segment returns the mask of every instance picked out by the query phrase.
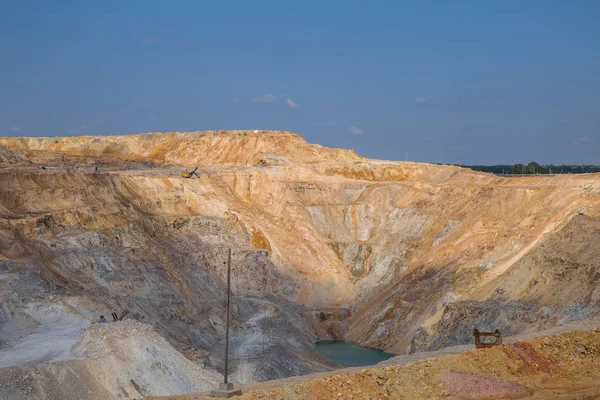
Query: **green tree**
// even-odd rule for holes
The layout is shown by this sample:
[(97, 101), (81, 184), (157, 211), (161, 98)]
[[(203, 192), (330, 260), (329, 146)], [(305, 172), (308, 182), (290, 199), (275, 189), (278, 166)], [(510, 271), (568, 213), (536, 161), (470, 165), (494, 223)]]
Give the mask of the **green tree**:
[(541, 170), (542, 170), (541, 166), (537, 162), (533, 162), (533, 161), (529, 163), (526, 168), (526, 173), (530, 174), (534, 174), (542, 172)]
[(518, 164), (514, 164), (512, 168), (512, 173), (515, 174), (520, 174), (524, 173), (524, 168), (525, 168), (523, 164), (517, 163)]

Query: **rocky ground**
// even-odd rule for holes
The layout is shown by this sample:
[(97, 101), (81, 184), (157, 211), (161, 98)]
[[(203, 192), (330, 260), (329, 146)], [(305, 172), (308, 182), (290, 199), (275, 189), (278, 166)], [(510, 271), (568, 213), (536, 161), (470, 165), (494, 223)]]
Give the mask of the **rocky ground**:
[[(433, 351), (470, 342), (472, 329), (501, 330), (507, 335), (534, 332), (592, 318), (600, 311), (600, 296), (596, 282), (600, 274), (600, 181), (599, 175), (499, 177), (449, 166), (364, 159), (352, 151), (310, 145), (295, 133), (269, 131), (220, 131), (70, 138), (0, 138), (0, 365), (12, 374), (35, 366), (50, 383), (58, 365), (70, 365), (73, 379), (84, 372), (70, 346), (82, 338), (84, 329), (102, 315), (129, 310), (128, 318), (150, 325), (190, 361), (223, 373), (226, 259), (228, 247), (233, 249), (232, 379), (244, 384), (328, 370), (335, 367), (313, 350), (317, 338), (342, 338), (400, 354)], [(198, 166), (199, 177), (183, 179), (180, 172)]]
[[(0, 398), (5, 399), (95, 399), (121, 398), (138, 399), (151, 395), (161, 395), (210, 390), (218, 382), (222, 380), (222, 375), (211, 369), (189, 360), (177, 351), (148, 325), (129, 320), (118, 322), (92, 324), (74, 346), (69, 346), (69, 356), (43, 363), (39, 360), (8, 368), (0, 368)], [(51, 341), (48, 345), (56, 345)]]
[[(306, 382), (254, 390), (243, 394), (239, 399), (277, 399), (281, 400), (316, 399), (436, 399), (450, 398), (463, 399), (592, 399), (600, 397), (600, 331), (578, 331), (556, 335), (543, 336), (487, 349), (474, 349), (458, 354), (424, 359), (401, 366), (392, 362), (381, 368), (368, 368), (358, 371), (319, 378)], [(181, 396), (171, 396), (169, 400), (197, 400), (210, 398), (200, 394)]]

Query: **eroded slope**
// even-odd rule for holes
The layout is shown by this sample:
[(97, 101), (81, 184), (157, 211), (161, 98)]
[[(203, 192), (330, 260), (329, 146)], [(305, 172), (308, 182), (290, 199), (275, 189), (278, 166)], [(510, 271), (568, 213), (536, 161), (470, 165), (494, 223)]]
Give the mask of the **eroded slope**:
[[(43, 138), (0, 138), (0, 145), (23, 160), (19, 166), (5, 162), (0, 170), (0, 268), (11, 277), (0, 281), (0, 296), (7, 301), (2, 313), (1, 345), (8, 347), (34, 323), (24, 310), (33, 303), (72, 302), (93, 315), (128, 308), (134, 318), (153, 324), (169, 341), (192, 358), (221, 368), (226, 247), (234, 249), (234, 324), (238, 354), (234, 369), (240, 381), (264, 380), (330, 368), (311, 348), (315, 336), (341, 336), (367, 345), (400, 352), (437, 348), (466, 341), (473, 326), (515, 333), (589, 317), (600, 307), (594, 283), (600, 242), (588, 239), (598, 234), (599, 175), (498, 177), (455, 167), (362, 159), (353, 152), (310, 145), (297, 135), (281, 132), (236, 131), (153, 134), (117, 137)], [(180, 171), (199, 165), (199, 178), (183, 179)], [(564, 295), (576, 286), (582, 290), (575, 296)]]

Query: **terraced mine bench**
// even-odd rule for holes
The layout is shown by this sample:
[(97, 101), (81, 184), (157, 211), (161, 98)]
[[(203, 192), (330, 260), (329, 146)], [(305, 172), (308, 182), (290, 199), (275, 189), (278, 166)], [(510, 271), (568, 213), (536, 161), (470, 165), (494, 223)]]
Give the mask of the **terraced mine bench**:
[[(474, 329), (473, 334), (474, 335), (476, 348), (487, 348), (492, 347), (496, 345), (502, 344), (502, 336), (501, 331), (497, 329), (493, 332), (481, 332), (477, 329)], [(495, 337), (497, 341), (489, 343), (481, 342), (480, 336), (481, 337)]]

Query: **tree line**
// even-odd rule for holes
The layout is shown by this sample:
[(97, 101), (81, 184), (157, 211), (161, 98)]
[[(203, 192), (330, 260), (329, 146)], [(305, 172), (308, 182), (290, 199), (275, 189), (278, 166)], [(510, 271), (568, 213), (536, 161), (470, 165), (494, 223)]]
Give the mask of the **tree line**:
[(526, 165), (518, 163), (511, 165), (507, 164), (501, 165), (458, 165), (458, 166), (478, 171), (496, 174), (570, 174), (593, 173), (600, 172), (600, 165), (541, 165), (536, 162), (531, 162)]

